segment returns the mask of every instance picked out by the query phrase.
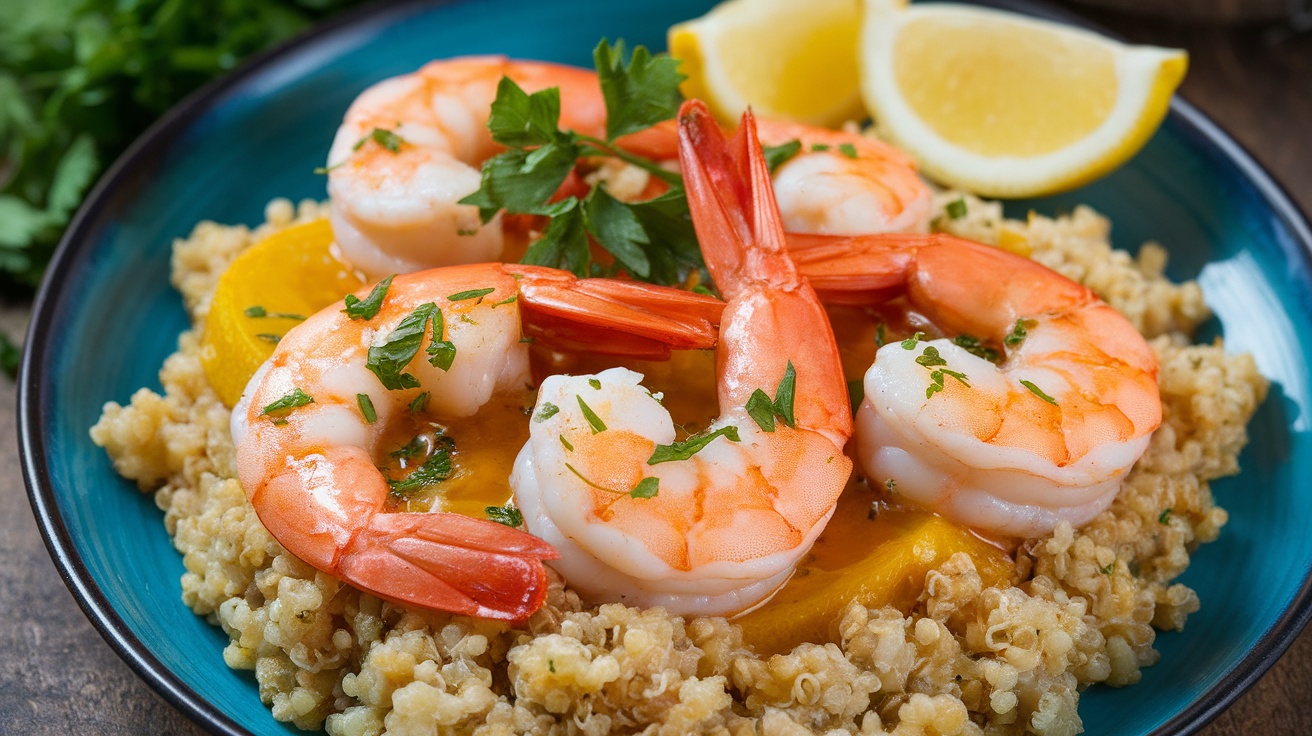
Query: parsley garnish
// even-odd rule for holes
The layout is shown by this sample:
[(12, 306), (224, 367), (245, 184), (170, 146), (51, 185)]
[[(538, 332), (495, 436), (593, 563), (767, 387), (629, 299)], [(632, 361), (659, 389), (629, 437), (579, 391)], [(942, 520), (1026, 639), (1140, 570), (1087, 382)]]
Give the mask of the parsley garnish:
[(976, 356), (991, 362), (997, 363), (1000, 357), (998, 351), (983, 344), (980, 339), (970, 335), (962, 334), (953, 339), (953, 343)]
[(842, 155), (854, 160), (858, 158), (858, 153), (854, 145), (850, 143), (842, 143), (837, 146), (837, 148)]
[(481, 298), (495, 291), (495, 287), (488, 287), (486, 288), (476, 289), (459, 292), (446, 297), (450, 302), (462, 301), (472, 299), (478, 299), (481, 303)]
[(314, 402), (313, 398), (297, 387), (290, 393), (269, 404), (263, 408), (261, 415), (274, 417), (280, 419), (294, 409)]
[(915, 358), (915, 362), (920, 365), (925, 367), (946, 366), (948, 361), (941, 356), (936, 348), (932, 346), (926, 346), (921, 355)]
[(377, 419), (377, 415), (375, 407), (369, 395), (364, 393), (359, 393), (357, 396), (357, 403), (367, 423), (374, 423)]
[(1015, 348), (1019, 346), (1028, 335), (1028, 330), (1037, 326), (1037, 321), (1030, 319), (1020, 318), (1016, 322), (1011, 331), (1004, 339), (1004, 345), (1008, 348)]
[(884, 483), (885, 489), (889, 492), (895, 492), (896, 486), (897, 485), (895, 480), (891, 478), (887, 478)]
[(388, 335), (382, 345), (370, 347), (367, 354), (366, 367), (377, 376), (382, 384), (391, 391), (419, 387), (419, 380), (412, 374), (402, 371), (417, 353), (428, 321), (437, 310), (435, 303), (429, 302), (417, 307)]
[(946, 204), (946, 213), (951, 220), (957, 220), (967, 215), (967, 205), (964, 198), (959, 198)]
[(900, 342), (901, 347), (906, 350), (914, 350), (919, 341), (925, 337), (924, 332), (917, 331), (910, 337)]
[(1158, 523), (1164, 525), (1168, 523), (1171, 516), (1173, 512), (1172, 508), (1168, 507), (1161, 512), (1158, 518)]
[(945, 376), (949, 376), (953, 378), (963, 385), (969, 387), (968, 379), (966, 375), (957, 371), (943, 368), (931, 371), (931, 379), (932, 383), (926, 388), (926, 398), (929, 399), (936, 393), (944, 390), (944, 384)]
[(722, 436), (733, 442), (740, 442), (737, 426), (726, 426), (714, 431), (695, 435), (682, 442), (675, 442), (669, 445), (657, 445), (646, 464), (654, 465), (666, 462), (686, 460), (693, 456), (716, 438)]
[(255, 337), (270, 343), (276, 345), (280, 342), (281, 336), (269, 333), (256, 333)]
[(1020, 384), (1044, 401), (1053, 405), (1058, 405), (1058, 403), (1055, 399), (1044, 392), (1033, 383), (1027, 380), (1020, 380)]
[(365, 135), (354, 144), (352, 150), (357, 151), (361, 149), (365, 144), (371, 140), (392, 153), (399, 153), (400, 149), (406, 142), (403, 138), (393, 131), (381, 128), (374, 128), (371, 132)]
[[(638, 279), (665, 284), (680, 284), (691, 270), (704, 270), (680, 176), (652, 161), (619, 149), (613, 142), (619, 137), (674, 117), (679, 104), (677, 60), (636, 47), (629, 58), (621, 41), (612, 46), (603, 40), (593, 51), (607, 113), (606, 140), (559, 128), (561, 102), (557, 87), (528, 94), (509, 78), (501, 80), (488, 122), (493, 139), (509, 149), (483, 163), (480, 189), (460, 201), (478, 207), (485, 223), (499, 211), (550, 217), (542, 237), (530, 245), (521, 262), (567, 269), (582, 278), (614, 272), (591, 261), (590, 240), (594, 240), (615, 259), (615, 266)], [(640, 202), (620, 202), (602, 186), (595, 186), (584, 199), (572, 196), (554, 202), (550, 201), (579, 158), (612, 157), (641, 168), (666, 182), (671, 189), (658, 197)]]
[(244, 313), (247, 317), (254, 318), (277, 318), (304, 321), (306, 317), (302, 315), (291, 313), (269, 312), (262, 306), (258, 305), (254, 305), (245, 309)]
[(763, 146), (763, 153), (769, 170), (772, 174), (781, 166), (796, 156), (801, 150), (802, 145), (799, 140), (795, 139), (777, 146)]
[(446, 445), (436, 449), (431, 456), (420, 465), (408, 476), (401, 480), (387, 480), (392, 493), (402, 495), (433, 485), (449, 477), (451, 472), (451, 465), (450, 444), (449, 439)]
[(523, 517), (521, 511), (515, 507), (501, 506), (486, 506), (485, 511), (488, 518), (493, 521), (511, 527), (518, 527), (523, 525)]
[(426, 410), (430, 395), (429, 391), (424, 391), (415, 397), (409, 404), (409, 409), (412, 413), (419, 414)]
[(425, 450), (425, 445), (421, 437), (413, 437), (407, 444), (396, 450), (388, 453), (390, 457), (401, 459), (409, 459), (424, 454)]
[(886, 324), (882, 321), (877, 324), (875, 334), (875, 343), (877, 347), (883, 347), (886, 343)]
[(827, 151), (832, 147), (828, 144), (822, 143), (816, 143), (811, 146), (810, 150), (813, 152), (823, 152)]
[(774, 432), (776, 415), (787, 427), (793, 427), (795, 422), (794, 413), (794, 401), (796, 373), (791, 361), (788, 361), (785, 373), (777, 389), (773, 403), (762, 389), (756, 389), (750, 396), (745, 408), (749, 415), (764, 432)]
[(598, 416), (584, 401), (581, 396), (576, 395), (580, 408), (585, 418), (592, 430), (593, 435), (606, 430), (605, 424)]
[(574, 449), (573, 445), (569, 442), (563, 434), (559, 435), (559, 439), (563, 447), (568, 451), (572, 452)]
[(595, 390), (601, 390), (601, 383), (598, 379), (594, 378), (588, 379), (588, 384)]
[(534, 417), (535, 422), (542, 422), (550, 418), (559, 412), (559, 407), (549, 402), (542, 402), (537, 413)]
[(1116, 567), (1116, 562), (1114, 561), (1099, 569), (1104, 575), (1111, 575), (1114, 571)]
[(426, 352), (430, 356), (429, 363), (445, 372), (449, 370), (456, 356), (457, 349), (452, 341), (442, 339), (445, 329), (444, 316), (439, 308), (432, 313), (432, 338)]
[[(960, 372), (948, 369), (946, 360), (941, 355), (935, 346), (927, 345), (923, 350), (921, 355), (915, 358), (916, 363), (931, 370), (931, 383), (926, 390), (926, 399), (932, 398), (934, 394), (944, 390), (945, 377), (951, 377), (969, 388), (967, 376)], [(922, 333), (917, 332), (915, 336), (902, 343), (903, 348), (912, 349), (915, 345), (915, 341), (922, 337)], [(912, 348), (907, 348), (909, 341)]]
[(376, 316), (381, 308), (383, 301), (395, 275), (391, 275), (376, 284), (366, 298), (362, 300), (351, 294), (345, 295), (344, 300), (345, 307), (343, 311), (353, 320), (368, 320)]
[(658, 478), (652, 477), (645, 477), (636, 484), (629, 494), (633, 498), (648, 499), (657, 496), (659, 491), (659, 482)]

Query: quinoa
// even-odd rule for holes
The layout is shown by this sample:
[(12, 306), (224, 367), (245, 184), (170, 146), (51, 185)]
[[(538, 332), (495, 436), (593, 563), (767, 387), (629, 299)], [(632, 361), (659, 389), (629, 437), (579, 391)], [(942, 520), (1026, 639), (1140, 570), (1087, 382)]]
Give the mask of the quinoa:
[[(1109, 247), (1109, 222), (1086, 207), (1054, 219), (1031, 214), (1026, 222), (1005, 219), (998, 204), (948, 191), (937, 196), (935, 228), (1022, 253), (1092, 288), (1146, 335), (1159, 360), (1164, 420), (1108, 510), (1079, 530), (1063, 524), (1047, 537), (1028, 541), (1016, 552), (1017, 584), (986, 587), (968, 555), (958, 554), (926, 576), (922, 593), (911, 611), (849, 605), (841, 618), (837, 642), (801, 644), (786, 654), (763, 657), (744, 645), (739, 627), (723, 618), (687, 618), (615, 604), (588, 607), (553, 574), (546, 604), (522, 628), (438, 612), (409, 610), (358, 591), (288, 555), (263, 527), (235, 478), (229, 412), (205, 380), (198, 339), (217, 279), (237, 253), (273, 231), (326, 213), (319, 203), (276, 200), (266, 210), (267, 223), (253, 230), (204, 222), (174, 247), (172, 276), (193, 321), (160, 371), (163, 395), (141, 388), (125, 406), (109, 402), (91, 433), (120, 474), (153, 495), (186, 568), (181, 583), (183, 603), (228, 634), (226, 665), (254, 672), (260, 696), (278, 720), (340, 736), (387, 734), (651, 733), (781, 734), (1075, 734), (1084, 730), (1077, 710), (1080, 690), (1092, 684), (1131, 685), (1156, 661), (1155, 631), (1181, 629), (1200, 603), (1194, 591), (1176, 582), (1198, 544), (1216, 539), (1228, 516), (1212, 499), (1209, 481), (1236, 473), (1249, 419), (1266, 394), (1267, 384), (1249, 355), (1228, 355), (1221, 344), (1191, 345), (1190, 334), (1209, 314), (1196, 283), (1173, 284), (1164, 278), (1165, 250), (1150, 242), (1135, 256)], [(945, 207), (961, 198), (967, 214), (953, 219)]]

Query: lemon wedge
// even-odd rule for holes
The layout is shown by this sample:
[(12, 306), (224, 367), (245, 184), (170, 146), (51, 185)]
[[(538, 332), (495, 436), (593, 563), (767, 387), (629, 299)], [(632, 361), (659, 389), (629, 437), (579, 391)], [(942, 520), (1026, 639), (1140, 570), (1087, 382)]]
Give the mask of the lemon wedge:
[(688, 77), (681, 87), (685, 97), (703, 99), (722, 122), (735, 122), (749, 104), (758, 115), (830, 127), (866, 117), (859, 94), (857, 56), (858, 0), (809, 0), (805, 4), (790, 0), (730, 0), (717, 5), (707, 15), (670, 27), (667, 38), (671, 55), (682, 61), (680, 69)]
[(220, 278), (205, 323), (200, 346), (202, 366), (212, 387), (227, 406), (235, 406), (251, 376), (272, 354), (278, 339), (301, 320), (360, 288), (365, 280), (331, 253), (333, 234), (326, 218), (284, 228), (253, 245), (236, 258)]
[(866, 0), (860, 38), (861, 91), (882, 135), (917, 158), (925, 174), (945, 184), (987, 196), (1016, 197), (1048, 194), (1082, 185), (1111, 171), (1136, 153), (1159, 126), (1187, 67), (1187, 55), (1181, 50), (1123, 44), (1088, 31), (996, 10), (953, 4), (904, 5), (892, 0)]

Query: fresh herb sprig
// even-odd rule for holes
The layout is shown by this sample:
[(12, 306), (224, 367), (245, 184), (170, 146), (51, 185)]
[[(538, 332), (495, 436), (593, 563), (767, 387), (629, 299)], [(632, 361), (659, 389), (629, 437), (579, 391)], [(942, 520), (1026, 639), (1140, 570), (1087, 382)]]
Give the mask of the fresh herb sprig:
[[(663, 54), (653, 55), (640, 45), (629, 55), (622, 40), (612, 45), (602, 39), (593, 54), (607, 111), (607, 127), (604, 139), (560, 127), (561, 98), (557, 87), (528, 94), (510, 78), (501, 79), (487, 124), (494, 140), (509, 148), (483, 164), (480, 189), (460, 201), (477, 206), (485, 224), (500, 211), (549, 217), (542, 236), (529, 247), (522, 262), (566, 269), (581, 277), (609, 275), (621, 270), (638, 279), (667, 285), (681, 283), (691, 271), (700, 270), (703, 282), (708, 281), (688, 209), (682, 178), (653, 161), (626, 151), (617, 145), (617, 139), (674, 117), (680, 103), (678, 62)], [(571, 196), (551, 201), (580, 158), (612, 157), (643, 169), (668, 184), (667, 192), (646, 201), (622, 202), (601, 185), (596, 186), (584, 197)], [(592, 261), (590, 242), (595, 240), (615, 261), (609, 267)]]

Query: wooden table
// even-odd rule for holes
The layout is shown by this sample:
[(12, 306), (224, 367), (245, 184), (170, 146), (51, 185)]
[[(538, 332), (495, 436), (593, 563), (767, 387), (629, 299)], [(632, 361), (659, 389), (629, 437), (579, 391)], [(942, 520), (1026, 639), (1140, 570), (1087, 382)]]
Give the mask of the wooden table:
[[(86, 620), (59, 577), (40, 539), (24, 491), (18, 462), (14, 391), (0, 379), (0, 572), (0, 731), (34, 736), (74, 734), (199, 734), (204, 732), (158, 696), (115, 655)], [(1312, 212), (1312, 40), (1312, 33), (1293, 36), (1256, 29), (1214, 29), (1088, 12), (1091, 17), (1134, 41), (1188, 48), (1192, 65), (1182, 93), (1224, 127), (1282, 182), (1305, 212)], [(1207, 736), (1247, 736), (1254, 733), (1312, 734), (1312, 711), (1304, 706), (1312, 697), (1312, 634), (1304, 632), (1285, 656), (1247, 693), (1201, 732)], [(26, 319), (26, 306), (0, 302), (0, 327), (14, 334)]]

